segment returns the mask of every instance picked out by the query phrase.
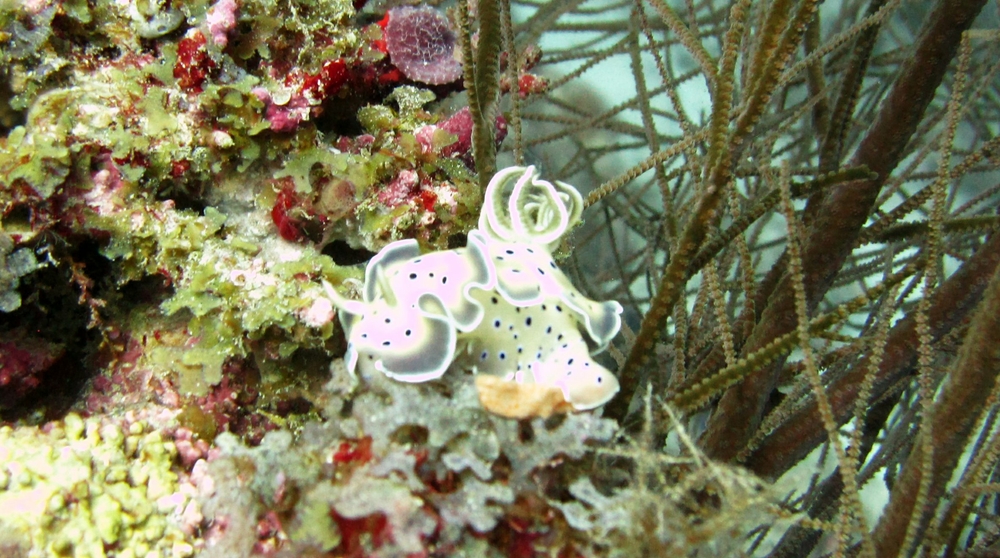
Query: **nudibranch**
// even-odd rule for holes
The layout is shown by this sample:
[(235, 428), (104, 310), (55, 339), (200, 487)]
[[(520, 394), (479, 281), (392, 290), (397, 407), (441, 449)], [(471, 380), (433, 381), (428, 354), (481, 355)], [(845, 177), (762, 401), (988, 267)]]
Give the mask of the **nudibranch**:
[(453, 367), (497, 376), (520, 383), (535, 383), (558, 387), (566, 401), (576, 410), (592, 409), (606, 403), (620, 388), (616, 377), (591, 357), (606, 348), (621, 327), (622, 306), (614, 301), (597, 302), (582, 294), (555, 263), (552, 253), (565, 233), (580, 220), (582, 197), (571, 185), (540, 180), (533, 166), (504, 168), (491, 179), (477, 229), (470, 231), (465, 248), (421, 254), (415, 239), (391, 242), (367, 263), (361, 301), (346, 299), (325, 282), (325, 290), (337, 308), (349, 344), (344, 358), (349, 372), (374, 370), (403, 382), (421, 382), (436, 379)]

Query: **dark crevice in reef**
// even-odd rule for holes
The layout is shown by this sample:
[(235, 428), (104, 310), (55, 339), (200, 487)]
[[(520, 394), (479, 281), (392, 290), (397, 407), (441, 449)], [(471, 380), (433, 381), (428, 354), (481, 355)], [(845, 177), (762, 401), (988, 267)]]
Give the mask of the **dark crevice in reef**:
[(337, 240), (328, 244), (323, 248), (322, 253), (332, 258), (336, 264), (341, 266), (361, 264), (371, 259), (375, 254), (365, 249), (352, 248), (347, 242), (341, 240)]
[(75, 246), (63, 246), (62, 254), (53, 255), (57, 265), (48, 265), (23, 278), (19, 289), (22, 299), (21, 307), (10, 313), (0, 313), (0, 362), (0, 421), (16, 421), (43, 422), (61, 417), (77, 402), (93, 372), (93, 356), (101, 342), (100, 328), (95, 326), (93, 312), (100, 312), (99, 300), (102, 292), (113, 287), (110, 278), (110, 263), (97, 252), (97, 243), (84, 242)]

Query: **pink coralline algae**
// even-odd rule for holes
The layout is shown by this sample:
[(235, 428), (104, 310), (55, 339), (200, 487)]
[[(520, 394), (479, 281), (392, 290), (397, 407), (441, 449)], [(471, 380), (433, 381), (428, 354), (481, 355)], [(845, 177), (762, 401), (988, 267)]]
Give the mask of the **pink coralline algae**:
[(121, 170), (113, 163), (110, 153), (102, 153), (95, 157), (95, 163), (100, 167), (91, 174), (93, 186), (79, 194), (88, 207), (92, 209), (100, 215), (110, 215), (124, 207), (123, 197), (126, 191), (126, 186), (122, 179)]
[(405, 169), (400, 171), (396, 177), (387, 185), (378, 192), (378, 199), (381, 204), (388, 207), (394, 207), (406, 202), (418, 191), (420, 180), (417, 172), (413, 170)]
[(219, 0), (210, 9), (206, 19), (213, 43), (217, 46), (223, 49), (228, 43), (228, 34), (236, 27), (238, 6), (235, 0)]
[[(549, 88), (549, 81), (544, 77), (529, 72), (540, 62), (542, 54), (541, 50), (534, 46), (529, 45), (522, 54), (521, 64), (518, 68), (517, 75), (513, 84), (505, 73), (500, 78), (500, 89), (503, 94), (514, 92), (522, 99), (532, 96), (546, 93)], [(500, 58), (501, 69), (505, 70), (510, 61), (507, 52), (502, 52)]]
[[(458, 158), (465, 162), (470, 170), (475, 169), (472, 157), (472, 139), (473, 121), (469, 107), (464, 107), (439, 124), (425, 126), (416, 131), (415, 136), (424, 151), (429, 152), (434, 151), (433, 142), (434, 132), (439, 129), (455, 136), (455, 141), (440, 148), (439, 152), (440, 156)], [(501, 116), (497, 116), (495, 123), (495, 143), (498, 148), (507, 135), (507, 121)]]
[(458, 137), (455, 142), (442, 149), (442, 155), (447, 156), (460, 155), (472, 152), (472, 132), (474, 124), (469, 107), (464, 107), (440, 124), (440, 128)]
[(294, 132), (302, 122), (320, 115), (326, 110), (354, 112), (358, 106), (380, 100), (402, 80), (401, 72), (382, 59), (373, 63), (361, 58), (338, 58), (324, 61), (316, 73), (309, 73), (294, 67), (281, 78), (282, 70), (278, 67), (272, 67), (269, 72), (276, 81), (281, 81), (285, 89), (291, 92), (291, 96), (280, 104), (273, 99), (271, 93), (263, 87), (257, 87), (252, 90), (253, 94), (266, 105), (265, 116), (272, 130), (278, 132)]
[(520, 98), (524, 99), (531, 95), (539, 95), (548, 91), (548, 81), (543, 77), (532, 74), (526, 73), (518, 76), (518, 86), (517, 91)]
[(273, 102), (270, 94), (264, 87), (256, 87), (251, 92), (266, 105), (265, 118), (270, 124), (270, 128), (276, 132), (293, 132), (304, 121), (309, 119), (312, 107), (307, 99), (300, 95), (294, 97), (282, 106)]
[(457, 210), (456, 198), (458, 194), (455, 186), (446, 181), (442, 182), (436, 181), (429, 176), (418, 171), (409, 169), (402, 169), (393, 180), (379, 190), (377, 195), (378, 203), (387, 208), (394, 208), (405, 204), (409, 205), (421, 214), (421, 226), (428, 227), (438, 220), (436, 209), (454, 215)]
[[(205, 396), (194, 398), (181, 415), (181, 423), (189, 423), (195, 431), (202, 430), (199, 437), (211, 439), (217, 432), (231, 432), (254, 444), (258, 444), (266, 432), (276, 429), (277, 425), (266, 415), (254, 412), (255, 406), (260, 394), (256, 388), (258, 382), (259, 373), (248, 360), (232, 359), (223, 366), (224, 377), (220, 383), (211, 387), (210, 392)], [(199, 447), (193, 447), (191, 451), (197, 451)]]
[(335, 310), (329, 300), (325, 298), (319, 298), (306, 308), (300, 310), (299, 315), (300, 318), (307, 326), (319, 328), (331, 322), (335, 316)]
[(408, 6), (391, 9), (388, 13), (384, 27), (384, 32), (387, 50), (392, 62), (409, 80), (434, 85), (441, 85), (453, 82), (462, 77), (462, 64), (455, 58), (456, 46), (456, 34), (451, 28), (448, 21), (440, 12), (430, 7), (413, 7)]
[[(164, 409), (175, 410), (181, 405), (182, 398), (171, 381), (167, 378), (160, 377), (143, 361), (148, 341), (142, 337), (137, 338), (119, 330), (112, 330), (107, 333), (108, 343), (106, 350), (98, 354), (95, 362), (105, 369), (105, 373), (95, 376), (92, 381), (92, 388), (86, 399), (86, 409), (88, 413), (95, 414), (107, 413), (122, 407), (140, 407), (144, 405), (159, 406)], [(160, 333), (156, 330), (152, 335), (154, 343)]]
[(208, 442), (202, 439), (197, 438), (191, 429), (183, 427), (178, 427), (174, 435), (174, 444), (177, 450), (179, 458), (186, 469), (190, 469), (198, 460), (206, 457), (210, 448)]

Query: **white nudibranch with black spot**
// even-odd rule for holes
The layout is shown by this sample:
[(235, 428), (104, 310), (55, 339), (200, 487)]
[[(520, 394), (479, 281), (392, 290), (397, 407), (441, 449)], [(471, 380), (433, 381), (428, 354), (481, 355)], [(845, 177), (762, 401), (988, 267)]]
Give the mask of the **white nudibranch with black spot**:
[(326, 292), (336, 306), (349, 343), (345, 359), (349, 372), (376, 370), (404, 383), (435, 380), (452, 367), (496, 375), (522, 383), (537, 383), (559, 387), (566, 401), (579, 411), (606, 404), (620, 388), (615, 376), (590, 356), (604, 350), (620, 329), (622, 306), (614, 301), (597, 302), (584, 296), (557, 266), (551, 254), (566, 231), (579, 221), (582, 208), (581, 195), (570, 185), (539, 180), (533, 167), (510, 167), (497, 173), (488, 186), (478, 228), (470, 231), (466, 248), (421, 254), (415, 240), (401, 240), (388, 245), (367, 263), (362, 300), (348, 300), (324, 282)]

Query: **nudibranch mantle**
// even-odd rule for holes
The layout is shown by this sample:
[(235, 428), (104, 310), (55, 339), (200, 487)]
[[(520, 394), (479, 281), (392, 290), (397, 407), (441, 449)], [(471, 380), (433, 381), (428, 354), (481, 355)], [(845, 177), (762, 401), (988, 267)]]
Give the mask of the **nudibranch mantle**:
[(509, 167), (498, 172), (489, 183), (478, 228), (470, 231), (465, 248), (421, 254), (415, 240), (393, 241), (367, 263), (361, 301), (346, 299), (325, 282), (326, 292), (336, 306), (349, 343), (345, 359), (349, 372), (376, 370), (402, 382), (422, 382), (438, 378), (452, 366), (495, 375), (521, 383), (537, 383), (559, 387), (568, 403), (580, 411), (605, 404), (619, 390), (616, 376), (592, 359), (592, 355), (604, 350), (620, 329), (622, 306), (615, 301), (595, 302), (582, 294), (555, 263), (552, 253), (562, 236), (581, 219), (582, 199), (576, 189), (566, 183), (541, 181), (533, 167)]

